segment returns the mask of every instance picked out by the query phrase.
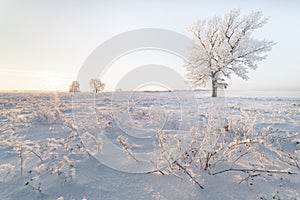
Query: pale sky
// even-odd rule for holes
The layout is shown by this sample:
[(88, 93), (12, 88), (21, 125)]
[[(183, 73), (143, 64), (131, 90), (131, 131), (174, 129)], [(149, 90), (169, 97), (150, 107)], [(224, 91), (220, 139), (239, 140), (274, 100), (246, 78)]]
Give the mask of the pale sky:
[[(277, 44), (269, 54), (267, 59), (259, 63), (258, 70), (250, 72), (248, 82), (236, 77), (229, 81), (230, 89), (235, 90), (243, 89), (250, 90), (300, 90), (300, 58), (299, 54), (300, 36), (300, 28), (299, 24), (300, 14), (300, 1), (295, 1), (222, 1), (199, 1), (169, 0), (161, 1), (157, 0), (151, 1), (87, 1), (81, 0), (58, 1), (27, 0), (29, 1), (0, 0), (0, 90), (67, 90), (71, 81), (75, 80), (82, 65), (90, 53), (103, 42), (118, 34), (135, 29), (146, 28), (158, 28), (176, 31), (189, 37), (191, 36), (187, 29), (195, 20), (209, 18), (215, 15), (222, 15), (233, 8), (240, 8), (243, 15), (252, 10), (262, 10), (265, 16), (270, 16), (269, 23), (254, 34), (255, 38), (274, 40)], [(184, 73), (183, 63), (178, 57), (152, 51), (135, 53), (119, 59), (111, 67), (103, 78), (108, 90), (113, 89), (120, 78), (135, 66), (154, 63), (171, 66), (180, 73)]]

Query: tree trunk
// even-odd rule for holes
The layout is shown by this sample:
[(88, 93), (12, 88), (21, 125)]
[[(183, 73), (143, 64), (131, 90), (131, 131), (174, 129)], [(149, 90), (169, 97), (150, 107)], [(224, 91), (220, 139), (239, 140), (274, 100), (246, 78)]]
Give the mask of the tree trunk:
[(217, 82), (213, 76), (212, 78), (212, 93), (211, 97), (217, 97)]

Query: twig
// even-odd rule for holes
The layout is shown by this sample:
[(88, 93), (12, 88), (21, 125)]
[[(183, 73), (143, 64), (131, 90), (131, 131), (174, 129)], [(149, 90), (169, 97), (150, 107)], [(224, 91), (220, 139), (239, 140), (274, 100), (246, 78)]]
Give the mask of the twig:
[[(216, 150), (215, 154), (222, 152), (223, 150), (225, 150), (224, 151), (224, 152), (219, 159), (212, 164), (212, 165), (216, 165), (217, 163), (221, 162), (223, 158), (227, 156), (228, 154), (234, 152), (232, 151), (236, 151), (236, 147), (235, 149), (234, 147), (242, 145), (253, 144), (260, 143), (256, 141), (243, 141), (241, 142), (240, 142), (229, 145), (226, 150), (223, 149), (225, 149), (227, 147), (222, 147), (217, 150)], [(250, 154), (250, 150), (248, 150), (249, 152)], [(249, 146), (248, 149), (250, 148)]]
[(147, 173), (153, 173), (158, 172), (162, 174), (163, 175), (165, 175), (165, 173), (161, 170), (158, 168), (157, 164), (155, 164), (151, 159), (151, 163), (155, 166), (156, 170), (149, 172)]
[(230, 171), (234, 171), (249, 172), (258, 172), (271, 173), (286, 174), (298, 174), (293, 172), (288, 171), (272, 170), (267, 170), (251, 169), (244, 169), (234, 168), (230, 168), (228, 169), (222, 170), (218, 172), (213, 173), (212, 175), (215, 175)]
[(162, 174), (163, 175), (164, 175), (166, 174), (162, 171), (158, 169), (154, 170), (150, 172), (147, 173), (153, 173), (158, 172)]
[(208, 152), (206, 158), (204, 170), (207, 170), (208, 169), (210, 165), (209, 162), (212, 156), (212, 153)]
[(237, 161), (247, 154), (250, 153), (250, 150), (247, 151), (243, 153), (232, 162), (231, 169)]
[(19, 154), (20, 160), (20, 173), (22, 177), (23, 174), (23, 158), (22, 153), (23, 149), (21, 145)]
[(300, 169), (300, 167), (298, 163), (297, 159), (296, 159), (291, 156), (289, 158), (294, 162), (296, 167), (299, 169)]
[[(289, 154), (285, 155), (284, 155), (277, 153), (278, 155), (278, 159), (281, 161), (286, 163), (291, 166), (296, 167), (299, 169), (300, 169), (300, 167), (298, 163), (297, 159), (294, 158), (290, 155)], [(286, 158), (291, 160), (291, 162), (290, 162), (287, 160), (285, 160), (281, 157), (285, 156)]]
[(40, 160), (41, 161), (45, 161), (41, 158), (42, 157), (35, 152), (35, 151), (29, 149), (27, 150), (37, 156)]
[(250, 175), (247, 177), (241, 180), (239, 183), (240, 184), (245, 181), (247, 181), (248, 183), (249, 178), (257, 177), (258, 176), (262, 176), (259, 174), (254, 174)]
[(119, 137), (118, 136), (117, 140), (122, 146), (124, 151), (137, 162), (139, 161), (131, 152), (126, 142), (126, 139), (125, 141), (121, 139), (123, 138)]
[(201, 189), (203, 189), (205, 188), (201, 185), (200, 184), (195, 178), (195, 177), (192, 176), (186, 169), (187, 168), (185, 168), (180, 164), (176, 161), (173, 162), (186, 173)]

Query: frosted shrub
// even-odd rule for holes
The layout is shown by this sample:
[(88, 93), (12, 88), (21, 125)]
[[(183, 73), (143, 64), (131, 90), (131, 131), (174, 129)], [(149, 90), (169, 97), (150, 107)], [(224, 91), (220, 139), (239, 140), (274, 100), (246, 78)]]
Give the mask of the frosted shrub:
[[(78, 136), (78, 128), (72, 118), (69, 118), (61, 113), (60, 108), (64, 108), (65, 106), (57, 96), (54, 100), (46, 96), (44, 98), (38, 99), (34, 102), (35, 106), (32, 107), (33, 102), (27, 102), (31, 99), (27, 99), (27, 101), (23, 101), (17, 106), (22, 106), (22, 112), (15, 109), (3, 111), (0, 116), (5, 117), (7, 121), (5, 129), (0, 136), (0, 147), (13, 155), (17, 158), (11, 162), (0, 165), (0, 170), (1, 172), (0, 181), (6, 181), (13, 174), (15, 178), (18, 175), (25, 177), (26, 182), (24, 184), (39, 192), (42, 192), (42, 188), (49, 175), (56, 175), (66, 181), (74, 178), (76, 171), (74, 164), (77, 160), (85, 158), (88, 154), (84, 149), (80, 139)], [(64, 138), (55, 138), (51, 136), (44, 141), (26, 139), (26, 134), (23, 135), (19, 134), (13, 126), (23, 127), (33, 123), (36, 123), (46, 125), (50, 127), (55, 124), (62, 127), (62, 129), (70, 133)], [(26, 114), (24, 117), (22, 113)]]
[(161, 168), (163, 166), (167, 166), (166, 170), (169, 172), (172, 172), (174, 168), (174, 160), (176, 160), (182, 153), (184, 149), (184, 145), (186, 145), (175, 135), (169, 134), (165, 134), (164, 131), (158, 131), (156, 137), (157, 135), (158, 145), (157, 143), (156, 151), (153, 157), (152, 161), (154, 165), (155, 165), (157, 169)]
[(43, 181), (44, 183), (43, 177), (48, 174), (56, 174), (66, 180), (72, 179), (75, 175), (76, 170), (73, 163), (74, 161), (69, 157), (70, 153), (69, 149), (66, 149), (66, 143), (63, 138), (56, 139), (54, 138), (48, 138), (48, 142), (44, 145), (40, 145), (33, 142), (29, 140), (25, 140), (21, 137), (17, 135), (11, 135), (11, 137), (6, 139), (7, 140), (2, 140), (2, 144), (8, 147), (12, 147), (12, 150), (17, 153), (17, 157), (19, 158), (19, 165), (14, 165), (10, 163), (4, 164), (0, 169), (0, 170), (4, 170), (4, 176), (2, 177), (2, 181), (5, 181), (9, 174), (13, 173), (13, 170), (19, 169), (19, 173), (21, 176), (25, 176), (29, 178), (25, 185), (29, 185), (34, 189), (40, 192), (42, 191), (41, 188)]
[(56, 109), (54, 109), (50, 107), (44, 107), (34, 112), (33, 116), (35, 121), (38, 123), (47, 124), (51, 124), (57, 122), (61, 122), (61, 117), (62, 119), (61, 113)]
[[(259, 177), (261, 173), (292, 174), (295, 172), (289, 170), (295, 170), (300, 169), (298, 163), (297, 150), (292, 154), (284, 151), (279, 145), (288, 139), (289, 140), (297, 136), (291, 134), (289, 136), (269, 128), (265, 128), (259, 131), (255, 131), (255, 121), (257, 120), (247, 113), (242, 113), (239, 119), (229, 119), (223, 120), (217, 117), (216, 113), (206, 113), (206, 122), (203, 128), (191, 128), (190, 133), (191, 141), (188, 145), (181, 140), (174, 141), (175, 137), (171, 137), (160, 131), (157, 136), (161, 150), (159, 156), (154, 160), (155, 166), (162, 166), (162, 164), (168, 163), (168, 167), (159, 170), (163, 175), (167, 172), (181, 177), (182, 172), (188, 175), (196, 184), (203, 188), (198, 181), (202, 173), (207, 173), (211, 175), (215, 175), (229, 171), (242, 172), (246, 172), (252, 177)], [(187, 149), (179, 156), (175, 157), (183, 148)]]
[(67, 152), (68, 153), (65, 148), (65, 142), (63, 138), (56, 139), (54, 138), (48, 138), (48, 143), (45, 145), (42, 153), (45, 158), (45, 162), (42, 164), (47, 163), (47, 169), (53, 174), (62, 175), (66, 179), (72, 179), (75, 175), (75, 169), (72, 161), (68, 156)]

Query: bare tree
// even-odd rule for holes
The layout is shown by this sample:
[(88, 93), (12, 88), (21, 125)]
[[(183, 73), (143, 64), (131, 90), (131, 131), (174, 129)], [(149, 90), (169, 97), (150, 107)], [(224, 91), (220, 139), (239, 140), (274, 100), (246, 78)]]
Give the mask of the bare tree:
[(247, 15), (240, 17), (240, 9), (233, 9), (222, 18), (220, 17), (215, 17), (211, 19), (198, 21), (191, 26), (189, 30), (193, 35), (193, 40), (190, 55), (186, 62), (187, 77), (193, 86), (197, 87), (201, 85), (205, 85), (210, 80), (212, 84), (212, 97), (217, 97), (217, 88), (225, 88), (229, 85), (225, 81), (225, 77), (230, 79), (232, 72), (243, 79), (248, 79), (248, 69), (257, 69), (257, 62), (266, 58), (266, 52), (270, 51), (272, 46), (276, 43), (272, 41), (262, 40), (258, 40), (251, 37), (253, 31), (264, 26), (267, 22), (268, 18), (263, 18), (263, 13), (259, 11), (254, 11)]
[(96, 94), (98, 91), (102, 91), (105, 87), (105, 84), (102, 82), (101, 81), (99, 78), (93, 78), (95, 79), (91, 79), (89, 82), (91, 90), (93, 90)]

